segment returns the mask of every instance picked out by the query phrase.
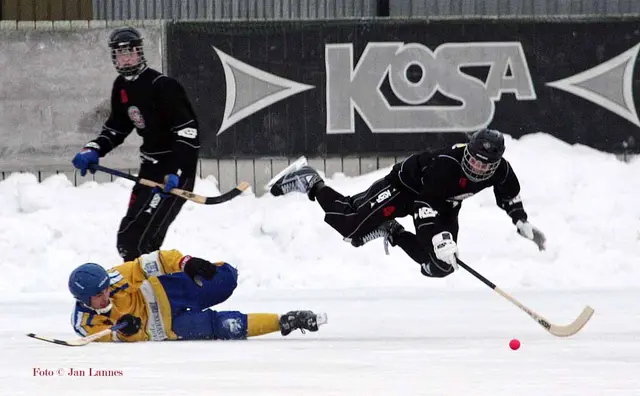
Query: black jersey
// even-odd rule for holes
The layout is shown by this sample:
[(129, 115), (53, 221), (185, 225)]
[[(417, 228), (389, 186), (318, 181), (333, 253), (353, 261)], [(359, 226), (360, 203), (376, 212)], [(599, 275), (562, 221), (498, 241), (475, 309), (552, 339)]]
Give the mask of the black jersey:
[(134, 128), (143, 140), (140, 150), (142, 160), (158, 164), (169, 173), (179, 173), (194, 174), (196, 169), (200, 145), (197, 119), (186, 93), (178, 81), (148, 67), (134, 80), (130, 81), (119, 75), (114, 82), (111, 95), (111, 113), (100, 134), (97, 138), (88, 143), (85, 147), (96, 149), (102, 157), (122, 143)]
[(527, 221), (527, 216), (520, 198), (520, 185), (517, 177), (508, 161), (503, 157), (496, 171), (488, 180), (475, 182), (466, 178), (461, 165), (465, 144), (458, 144), (451, 147), (412, 155), (394, 166), (387, 179), (393, 186), (414, 195), (414, 220), (418, 237), (425, 242), (429, 241), (433, 235), (448, 229), (451, 224), (457, 226), (457, 217), (463, 201), (486, 188), (493, 187), (497, 205), (510, 216), (514, 225), (518, 220)]

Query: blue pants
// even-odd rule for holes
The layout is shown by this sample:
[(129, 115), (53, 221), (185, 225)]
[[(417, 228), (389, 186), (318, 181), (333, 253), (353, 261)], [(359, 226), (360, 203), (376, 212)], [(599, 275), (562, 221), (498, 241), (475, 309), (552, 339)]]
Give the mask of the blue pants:
[(208, 308), (223, 302), (228, 299), (236, 288), (238, 275), (237, 270), (229, 264), (225, 263), (217, 268), (217, 274), (210, 280), (203, 280), (203, 286), (199, 287), (195, 282), (182, 272), (164, 275), (158, 277), (167, 294), (172, 309), (172, 329), (180, 339), (188, 340), (209, 339), (245, 339), (247, 334), (247, 316), (237, 311), (215, 311)]

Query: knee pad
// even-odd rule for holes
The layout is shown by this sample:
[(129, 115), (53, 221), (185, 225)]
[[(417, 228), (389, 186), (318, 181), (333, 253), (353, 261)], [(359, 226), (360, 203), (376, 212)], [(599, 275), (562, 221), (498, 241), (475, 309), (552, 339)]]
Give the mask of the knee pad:
[(216, 339), (230, 340), (247, 339), (247, 315), (237, 311), (213, 311), (213, 325), (214, 335)]
[(237, 287), (238, 273), (237, 269), (230, 264), (225, 262), (220, 262), (215, 264), (218, 266), (216, 275), (225, 287), (229, 287), (228, 288), (231, 293)]

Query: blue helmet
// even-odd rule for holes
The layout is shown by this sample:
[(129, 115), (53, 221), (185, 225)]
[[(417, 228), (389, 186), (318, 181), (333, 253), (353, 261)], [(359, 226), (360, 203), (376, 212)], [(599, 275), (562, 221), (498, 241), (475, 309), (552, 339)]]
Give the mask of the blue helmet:
[(70, 291), (74, 298), (90, 307), (91, 297), (99, 294), (110, 286), (109, 276), (106, 270), (100, 265), (93, 263), (85, 263), (74, 270), (70, 275), (68, 285)]

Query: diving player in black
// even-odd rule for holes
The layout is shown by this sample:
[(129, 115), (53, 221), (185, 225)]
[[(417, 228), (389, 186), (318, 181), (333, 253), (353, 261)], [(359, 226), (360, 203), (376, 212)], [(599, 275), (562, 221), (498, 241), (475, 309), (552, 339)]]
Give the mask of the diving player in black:
[(117, 248), (124, 261), (130, 261), (143, 254), (158, 250), (163, 242), (169, 227), (180, 211), (186, 200), (166, 193), (175, 187), (193, 192), (200, 144), (197, 118), (184, 89), (179, 82), (147, 66), (143, 48), (143, 38), (135, 28), (123, 27), (112, 31), (109, 40), (112, 61), (119, 75), (114, 81), (111, 94), (111, 113), (97, 138), (87, 143), (71, 162), (85, 176), (87, 171), (96, 172), (89, 167), (123, 142), (134, 128), (143, 139), (140, 149), (141, 163), (138, 176), (165, 184), (164, 191), (137, 184), (133, 187), (127, 212), (121, 221), (117, 236)]
[[(431, 152), (427, 151), (412, 155), (403, 161), (394, 165), (389, 174), (375, 182), (365, 191), (352, 196), (344, 196), (326, 185), (316, 171), (307, 165), (304, 157), (278, 175), (267, 185), (273, 195), (278, 196), (295, 191), (308, 194), (310, 200), (317, 200), (325, 212), (325, 221), (354, 246), (358, 247), (378, 237), (384, 237), (385, 245), (399, 246), (415, 261), (420, 264), (422, 274), (431, 277), (443, 277), (452, 273), (457, 267), (457, 253), (458, 215), (463, 201), (486, 188), (493, 187), (497, 205), (510, 216), (520, 235), (535, 242), (540, 250), (545, 249), (545, 235), (529, 223), (520, 196), (520, 185), (517, 177), (508, 161), (502, 157), (505, 150), (503, 135), (497, 130), (483, 129), (474, 133), (469, 142)], [(416, 234), (406, 231), (394, 218), (409, 216), (413, 217)]]

